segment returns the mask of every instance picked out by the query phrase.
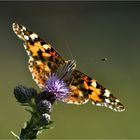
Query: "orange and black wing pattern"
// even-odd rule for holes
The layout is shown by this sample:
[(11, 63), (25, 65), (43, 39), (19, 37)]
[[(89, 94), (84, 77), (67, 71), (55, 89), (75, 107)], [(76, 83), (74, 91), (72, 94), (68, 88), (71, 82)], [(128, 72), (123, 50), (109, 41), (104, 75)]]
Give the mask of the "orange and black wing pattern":
[(13, 29), (15, 33), (20, 39), (24, 41), (24, 47), (29, 57), (29, 63), (28, 61), (29, 66), (29, 69), (32, 75), (33, 80), (34, 80), (41, 89), (43, 89), (45, 85), (45, 81), (47, 80), (49, 73), (53, 73), (56, 72), (56, 71), (60, 65), (64, 64), (65, 62), (61, 56), (56, 52), (50, 44), (46, 42), (42, 39), (35, 33), (31, 31), (24, 26), (19, 24), (13, 23)]
[(71, 96), (65, 99), (64, 102), (75, 104), (83, 104), (90, 100), (92, 103), (93, 104), (97, 106), (104, 106), (114, 110), (115, 111), (120, 112), (125, 110), (123, 105), (122, 104), (109, 90), (105, 88), (94, 79), (93, 79), (85, 74), (77, 70), (74, 70), (73, 75), (73, 80), (70, 86), (71, 92), (72, 90)]
[[(35, 33), (28, 29), (24, 26), (16, 23), (13, 23), (13, 29), (15, 33), (18, 37), (24, 41), (24, 46), (27, 53), (29, 57), (29, 69), (32, 75), (33, 79), (42, 90), (45, 86), (45, 82), (47, 79), (50, 73), (55, 73), (61, 65), (67, 63), (51, 45), (42, 39)], [(95, 80), (91, 78), (85, 74), (75, 69), (74, 70), (72, 74), (73, 79), (69, 85), (70, 91), (70, 95), (69, 97), (64, 99), (63, 101), (67, 103), (78, 104), (83, 104), (90, 100), (94, 104), (98, 106), (104, 106), (114, 110), (118, 112), (124, 111), (124, 107), (120, 102), (109, 90), (105, 88)]]

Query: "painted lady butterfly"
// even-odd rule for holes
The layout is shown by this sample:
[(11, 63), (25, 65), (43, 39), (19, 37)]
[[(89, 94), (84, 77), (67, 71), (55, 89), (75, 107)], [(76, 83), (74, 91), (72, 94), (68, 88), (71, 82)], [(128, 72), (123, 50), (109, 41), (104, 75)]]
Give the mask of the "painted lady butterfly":
[[(32, 76), (34, 80), (41, 89), (43, 89), (45, 85), (45, 82), (44, 75), (49, 75), (49, 73), (55, 73), (59, 66), (63, 64), (67, 63), (55, 50), (50, 44), (46, 42), (42, 39), (35, 33), (31, 31), (22, 25), (15, 23), (13, 23), (13, 29), (15, 33), (18, 37), (24, 41), (24, 46), (27, 53), (29, 57), (29, 69), (32, 74)], [(71, 91), (71, 95), (63, 101), (67, 103), (78, 104), (83, 104), (90, 100), (92, 101), (92, 103), (98, 106), (104, 106), (119, 112), (124, 111), (125, 109), (123, 105), (120, 102), (109, 90), (105, 88), (96, 81), (96, 80), (81, 72), (76, 69), (75, 68), (72, 74), (74, 78), (69, 87)]]

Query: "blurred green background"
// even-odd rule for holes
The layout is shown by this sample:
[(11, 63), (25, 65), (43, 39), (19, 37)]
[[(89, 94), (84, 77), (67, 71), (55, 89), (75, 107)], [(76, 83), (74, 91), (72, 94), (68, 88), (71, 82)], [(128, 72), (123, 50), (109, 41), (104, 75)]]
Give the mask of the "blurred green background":
[[(94, 78), (114, 93), (122, 102), (126, 106), (126, 111), (121, 113), (117, 113), (107, 108), (93, 106), (90, 102), (85, 105), (78, 106), (76, 105), (70, 105), (59, 102), (54, 105), (52, 117), (54, 121), (52, 129), (39, 135), (39, 138), (57, 139), (92, 139), (96, 138), (117, 139), (140, 138), (140, 67), (140, 2), (0, 2), (0, 65), (1, 63), (0, 70), (1, 74), (0, 81), (0, 138), (14, 138), (10, 132), (11, 130), (19, 135), (20, 129), (30, 116), (16, 101), (13, 95), (13, 90), (16, 85), (21, 84), (29, 87), (33, 87), (39, 90), (39, 89), (31, 77), (31, 75), (27, 67), (28, 58), (22, 44), (23, 44), (21, 40), (19, 40), (12, 30), (12, 23), (15, 22), (20, 23), (31, 29), (53, 45), (59, 53), (67, 59), (75, 59), (77, 62), (77, 68)], [(109, 61), (102, 62), (101, 59), (107, 57)]]

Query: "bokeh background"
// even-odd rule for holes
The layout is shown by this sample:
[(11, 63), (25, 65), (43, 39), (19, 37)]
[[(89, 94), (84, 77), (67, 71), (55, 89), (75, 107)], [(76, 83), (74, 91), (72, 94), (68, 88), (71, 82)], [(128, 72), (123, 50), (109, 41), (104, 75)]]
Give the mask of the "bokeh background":
[[(59, 102), (53, 106), (52, 118), (54, 122), (52, 125), (53, 129), (46, 131), (39, 135), (38, 138), (59, 139), (92, 139), (96, 138), (105, 139), (117, 139), (140, 138), (140, 2), (0, 2), (0, 139), (7, 139), (14, 138), (10, 132), (11, 130), (18, 134), (25, 121), (29, 120), (30, 116), (16, 101), (13, 95), (13, 90), (16, 85), (21, 84), (30, 87), (35, 87), (39, 92), (39, 89), (31, 77), (31, 75), (27, 67), (28, 58), (22, 44), (24, 43), (20, 40), (19, 40), (12, 30), (12, 23), (15, 22), (20, 23), (31, 29), (54, 46), (57, 51), (66, 59), (75, 59), (77, 62), (77, 68), (91, 76), (113, 92), (122, 102), (126, 106), (126, 111), (121, 113), (117, 113), (107, 108), (93, 106), (90, 102), (85, 105), (78, 106), (76, 105), (69, 105)], [(109, 59), (106, 61), (101, 61), (101, 59), (105, 57)]]

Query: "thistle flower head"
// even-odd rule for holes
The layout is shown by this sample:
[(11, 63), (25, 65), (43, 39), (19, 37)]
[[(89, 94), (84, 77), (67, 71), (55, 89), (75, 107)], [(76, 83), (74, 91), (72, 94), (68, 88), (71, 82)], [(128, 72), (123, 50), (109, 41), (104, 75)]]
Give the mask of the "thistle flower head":
[(65, 98), (68, 97), (69, 93), (69, 88), (68, 88), (66, 83), (55, 74), (54, 73), (49, 76), (47, 82), (46, 80), (46, 85), (45, 90), (46, 92), (53, 93), (56, 99), (60, 100)]

